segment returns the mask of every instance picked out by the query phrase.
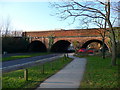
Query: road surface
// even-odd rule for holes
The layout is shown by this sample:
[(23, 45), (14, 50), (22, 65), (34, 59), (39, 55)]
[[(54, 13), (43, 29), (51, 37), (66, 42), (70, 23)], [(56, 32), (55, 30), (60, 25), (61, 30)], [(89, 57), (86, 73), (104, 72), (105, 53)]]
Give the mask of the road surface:
[[(22, 64), (34, 61), (41, 60), (47, 58), (51, 58), (52, 57), (62, 55), (60, 54), (48, 54), (50, 55), (37, 56), (28, 58), (18, 59), (15, 60), (2, 62), (2, 68), (11, 66), (19, 64)], [(0, 61), (0, 63), (1, 63), (1, 62)]]

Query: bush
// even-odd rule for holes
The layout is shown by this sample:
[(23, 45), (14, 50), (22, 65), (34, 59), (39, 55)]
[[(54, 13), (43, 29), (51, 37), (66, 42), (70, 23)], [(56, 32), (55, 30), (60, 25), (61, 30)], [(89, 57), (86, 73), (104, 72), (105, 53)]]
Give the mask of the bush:
[(13, 53), (20, 52), (26, 52), (27, 50), (27, 49), (29, 42), (24, 39), (26, 38), (16, 37), (3, 37), (2, 40), (2, 52), (6, 51), (6, 52), (11, 53), (15, 52)]

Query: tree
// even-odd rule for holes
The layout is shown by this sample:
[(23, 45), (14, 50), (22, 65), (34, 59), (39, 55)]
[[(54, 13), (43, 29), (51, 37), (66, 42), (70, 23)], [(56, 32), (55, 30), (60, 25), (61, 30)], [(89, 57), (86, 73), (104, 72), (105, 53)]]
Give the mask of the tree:
[(7, 17), (7, 18), (3, 20), (0, 24), (0, 31), (3, 37), (5, 37), (9, 36), (11, 29), (10, 31), (11, 27), (11, 21), (10, 17)]
[[(98, 20), (99, 21), (96, 20), (92, 22), (96, 22), (94, 23), (101, 29), (98, 29), (98, 33), (101, 35), (102, 39), (102, 56), (104, 60), (105, 58), (105, 51), (106, 49), (105, 44), (105, 40), (106, 36), (108, 33), (106, 32), (108, 32), (106, 28), (107, 24), (106, 26), (106, 21), (105, 20), (103, 21), (103, 19), (100, 20), (102, 21)], [(103, 25), (102, 22), (105, 22), (104, 23)]]
[(72, 43), (74, 47), (76, 53), (77, 51), (78, 50), (80, 49), (79, 46), (80, 45), (78, 41), (73, 41)]
[(2, 52), (7, 51), (5, 52), (12, 53), (25, 52), (27, 51), (27, 48), (29, 44), (29, 42), (24, 39), (26, 38), (16, 37), (2, 37)]
[(50, 35), (49, 38), (49, 52), (54, 42), (55, 37), (54, 34), (54, 33)]
[(111, 22), (110, 15), (111, 13), (110, 12), (111, 8), (110, 10), (110, 4), (111, 6), (110, 0), (106, 0), (106, 2), (102, 2), (101, 0), (96, 0), (96, 2), (78, 2), (74, 0), (69, 0), (69, 2), (67, 2), (63, 0), (63, 3), (53, 3), (52, 6), (56, 8), (59, 11), (55, 14), (59, 16), (60, 16), (61, 19), (65, 20), (71, 17), (73, 18), (73, 22), (77, 19), (81, 17), (85, 19), (90, 18), (88, 19), (93, 19), (97, 18), (105, 20), (106, 23), (109, 27), (109, 32), (112, 34), (110, 34), (112, 45), (111, 49), (112, 51), (112, 56), (111, 63), (113, 66), (116, 65), (116, 43), (114, 30)]
[(116, 39), (117, 47), (117, 56), (120, 57), (120, 27), (114, 27), (115, 33), (116, 38), (115, 36)]
[(0, 32), (2, 37), (15, 37), (22, 36), (22, 30), (13, 30), (11, 23), (12, 22), (10, 17), (9, 16), (5, 19), (1, 20), (0, 25)]
[(93, 23), (95, 25), (99, 28), (101, 29), (97, 29), (97, 33), (99, 33), (102, 38), (102, 56), (104, 60), (105, 58), (105, 53), (106, 49), (105, 44), (105, 39), (108, 35), (108, 31), (106, 27), (107, 27), (107, 24), (105, 20), (100, 18), (93, 18), (89, 20), (88, 19), (84, 19), (82, 20), (84, 25), (85, 23), (86, 25), (86, 27), (89, 28), (89, 24)]
[[(2, 22), (0, 22), (0, 34), (1, 36), (0, 37), (2, 36), (2, 31), (3, 31), (3, 23)], [(1, 20), (2, 21), (2, 20)]]

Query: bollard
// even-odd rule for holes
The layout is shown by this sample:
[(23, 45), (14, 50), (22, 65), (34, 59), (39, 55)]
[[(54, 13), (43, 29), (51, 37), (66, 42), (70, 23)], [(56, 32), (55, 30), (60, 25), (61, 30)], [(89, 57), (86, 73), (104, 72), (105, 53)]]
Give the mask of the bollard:
[(66, 61), (66, 54), (64, 54), (64, 57)]
[(28, 80), (28, 69), (24, 69), (24, 78), (27, 82)]
[(66, 61), (67, 59), (67, 54), (64, 55), (65, 59)]
[(67, 52), (67, 59), (69, 57)]

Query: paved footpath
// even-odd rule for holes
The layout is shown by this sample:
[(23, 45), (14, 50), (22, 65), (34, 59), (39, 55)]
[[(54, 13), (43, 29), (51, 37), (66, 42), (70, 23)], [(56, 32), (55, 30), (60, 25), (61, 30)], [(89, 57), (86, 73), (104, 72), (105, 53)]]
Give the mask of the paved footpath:
[(85, 69), (86, 64), (86, 60), (85, 58), (81, 58), (75, 57), (71, 55), (68, 56), (74, 58), (74, 60), (61, 70), (57, 73), (46, 80), (42, 83), (40, 85), (36, 90), (38, 89), (39, 90), (41, 88), (77, 88), (75, 89), (79, 88), (80, 83), (82, 79)]

